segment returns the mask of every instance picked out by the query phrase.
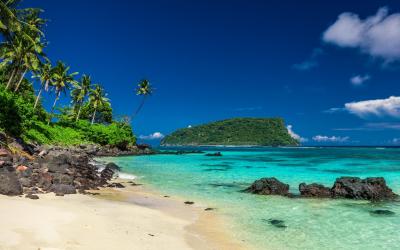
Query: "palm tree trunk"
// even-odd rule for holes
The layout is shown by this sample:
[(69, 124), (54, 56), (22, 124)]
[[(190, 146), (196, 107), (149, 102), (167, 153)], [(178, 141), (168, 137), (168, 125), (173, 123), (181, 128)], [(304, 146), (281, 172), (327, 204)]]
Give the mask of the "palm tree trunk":
[(132, 117), (132, 120), (135, 118), (142, 108), (146, 100), (146, 97), (148, 96), (145, 95), (142, 100), (142, 101), (138, 107), (136, 111)]
[(61, 91), (58, 91), (54, 102), (51, 110), (50, 117), (48, 122), (48, 126), (49, 125), (53, 117), (54, 109), (59, 98), (60, 92)]
[(23, 78), (24, 79), (26, 72), (27, 74), (27, 69), (25, 69), (22, 75), (21, 76), (21, 77), (15, 89), (15, 92), (17, 92), (19, 88), (21, 83), (22, 83)]
[(16, 68), (14, 68), (8, 82), (6, 86), (6, 90), (9, 88), (14, 77), (16, 70)]
[(93, 125), (95, 120), (97, 109), (97, 107), (94, 111), (92, 118), (91, 125)]
[(35, 101), (34, 108), (33, 107), (34, 111), (36, 107), (40, 98), (42, 92), (44, 87), (42, 84), (39, 92), (37, 96)]
[(77, 117), (76, 118), (76, 122), (78, 122), (80, 115), (82, 106), (82, 102), (79, 107)]

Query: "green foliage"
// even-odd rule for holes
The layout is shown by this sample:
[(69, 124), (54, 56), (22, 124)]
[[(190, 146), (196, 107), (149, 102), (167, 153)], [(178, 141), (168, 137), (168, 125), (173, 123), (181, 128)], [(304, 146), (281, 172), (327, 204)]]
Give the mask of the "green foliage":
[[(112, 123), (113, 117), (112, 113), (113, 111), (110, 103), (106, 103), (97, 108), (96, 116), (95, 117), (95, 122), (103, 124)], [(80, 119), (87, 120), (91, 120), (95, 109), (94, 108), (90, 103), (85, 103), (82, 107), (80, 118)]]
[(35, 141), (42, 144), (61, 145), (97, 144), (102, 145), (108, 145), (118, 147), (122, 149), (129, 145), (135, 144), (136, 140), (133, 135), (131, 127), (117, 123), (113, 123), (109, 125), (96, 124), (92, 125), (87, 121), (80, 120), (79, 122), (64, 123), (59, 123), (48, 125), (42, 122), (36, 122), (33, 127), (24, 134), (24, 139), (28, 141)]
[(32, 125), (35, 120), (45, 119), (46, 115), (43, 109), (38, 110), (35, 112), (33, 108), (33, 90), (29, 89), (24, 89), (23, 94), (16, 94), (12, 92), (5, 89), (4, 85), (0, 85), (0, 128), (10, 135), (15, 136), (21, 136), (23, 132), (28, 130)]
[(234, 119), (228, 119), (194, 127), (181, 129), (164, 138), (161, 143), (163, 145), (248, 145), (271, 146), (279, 146), (298, 145), (298, 142), (289, 135), (282, 118), (236, 118)]

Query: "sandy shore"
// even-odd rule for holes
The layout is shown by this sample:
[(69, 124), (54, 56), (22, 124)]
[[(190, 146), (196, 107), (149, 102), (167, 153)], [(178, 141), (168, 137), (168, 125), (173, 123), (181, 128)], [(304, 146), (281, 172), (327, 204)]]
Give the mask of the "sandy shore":
[(118, 190), (109, 188), (99, 191), (100, 195), (93, 196), (87, 195), (72, 195), (61, 197), (57, 197), (53, 194), (40, 195), (40, 200), (34, 200), (18, 197), (0, 196), (0, 249), (33, 249), (37, 250), (56, 249), (161, 249), (243, 249), (241, 245), (229, 236), (225, 227), (214, 211), (204, 211), (204, 207), (197, 205), (187, 205), (181, 200), (154, 193), (141, 186), (132, 186), (125, 184), (127, 188)]

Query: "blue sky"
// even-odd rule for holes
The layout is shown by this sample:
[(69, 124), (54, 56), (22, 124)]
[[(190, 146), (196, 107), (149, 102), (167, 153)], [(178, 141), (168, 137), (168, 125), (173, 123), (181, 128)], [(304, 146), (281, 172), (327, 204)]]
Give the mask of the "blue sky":
[[(156, 88), (155, 94), (148, 101), (139, 115), (132, 123), (137, 135), (147, 135), (157, 132), (168, 134), (176, 129), (215, 120), (234, 117), (283, 117), (294, 132), (304, 139), (304, 144), (360, 144), (365, 145), (400, 144), (400, 1), (366, 1), (361, 4), (357, 1), (254, 1), (151, 1), (83, 1), (79, 0), (61, 1), (48, 0), (34, 1), (25, 0), (24, 6), (42, 7), (45, 11), (44, 17), (50, 20), (46, 29), (46, 38), (50, 43), (46, 52), (53, 61), (60, 59), (69, 64), (72, 70), (91, 75), (94, 81), (101, 83), (109, 94), (116, 114), (132, 114), (141, 99), (134, 94), (134, 87), (141, 78), (148, 78)], [(52, 96), (46, 96), (46, 105), (52, 102)]]

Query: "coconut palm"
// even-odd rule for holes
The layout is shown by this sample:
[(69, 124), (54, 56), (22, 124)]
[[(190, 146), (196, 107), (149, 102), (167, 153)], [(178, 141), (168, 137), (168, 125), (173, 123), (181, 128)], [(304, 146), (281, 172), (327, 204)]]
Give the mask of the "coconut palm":
[(90, 76), (86, 75), (83, 75), (81, 81), (75, 87), (72, 91), (71, 93), (72, 99), (73, 104), (74, 102), (75, 109), (78, 108), (78, 112), (76, 116), (76, 121), (78, 121), (80, 116), (82, 107), (84, 102), (86, 98), (89, 93), (91, 84), (91, 80)]
[(6, 1), (2, 0), (0, 2), (0, 32), (6, 39), (10, 38), (12, 33), (21, 29), (21, 24), (17, 16), (17, 7), (20, 2), (20, 0), (10, 0)]
[(40, 70), (35, 72), (34, 77), (39, 79), (41, 83), (41, 87), (39, 91), (35, 101), (34, 108), (35, 109), (38, 103), (41, 96), (43, 90), (48, 91), (50, 84), (53, 79), (54, 75), (54, 69), (53, 69), (51, 64), (50, 63), (46, 63), (42, 65), (41, 64)]
[(71, 73), (68, 72), (70, 68), (66, 66), (63, 62), (59, 61), (55, 67), (53, 72), (54, 72), (53, 78), (52, 85), (55, 91), (56, 96), (51, 110), (50, 117), (48, 123), (49, 125), (53, 115), (55, 106), (60, 97), (60, 95), (62, 92), (65, 94), (67, 89), (70, 89), (72, 84), (73, 85), (78, 83), (74, 80), (74, 76), (78, 74), (77, 72)]
[(137, 116), (137, 115), (143, 107), (144, 104), (148, 96), (152, 95), (152, 94), (154, 90), (150, 83), (147, 79), (144, 79), (139, 82), (139, 83), (136, 90), (136, 94), (143, 97), (141, 102), (134, 114), (133, 113), (132, 119)]
[(91, 106), (92, 106), (94, 110), (91, 123), (93, 126), (96, 117), (97, 109), (102, 106), (109, 104), (109, 99), (105, 97), (108, 95), (105, 93), (103, 88), (100, 85), (96, 84), (93, 89), (90, 90), (89, 98), (89, 102)]

